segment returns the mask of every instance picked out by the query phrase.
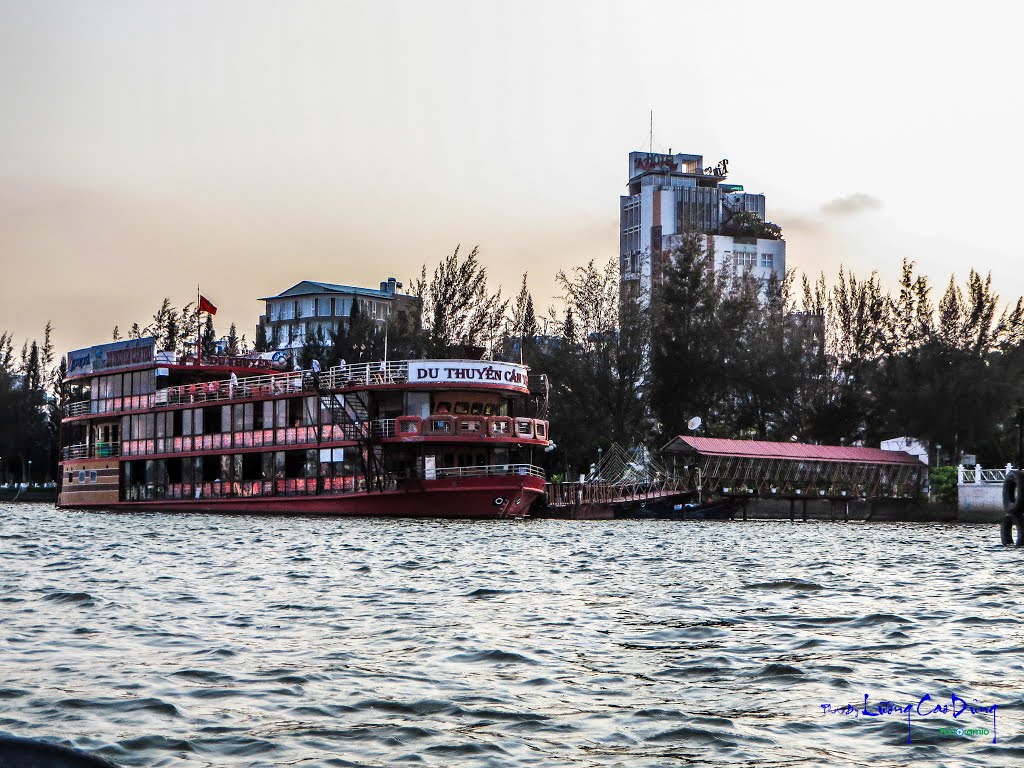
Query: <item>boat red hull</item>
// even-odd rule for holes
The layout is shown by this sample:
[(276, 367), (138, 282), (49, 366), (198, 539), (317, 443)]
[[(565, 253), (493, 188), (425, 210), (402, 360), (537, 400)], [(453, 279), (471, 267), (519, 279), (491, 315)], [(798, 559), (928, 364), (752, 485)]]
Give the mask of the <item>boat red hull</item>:
[(116, 511), (186, 512), (226, 514), (313, 515), (384, 517), (421, 517), (465, 519), (523, 518), (544, 490), (544, 479), (532, 476), (494, 476), (415, 481), (398, 490), (375, 493), (356, 493), (333, 495), (238, 497), (120, 502), (110, 504), (76, 505), (72, 508), (99, 508)]

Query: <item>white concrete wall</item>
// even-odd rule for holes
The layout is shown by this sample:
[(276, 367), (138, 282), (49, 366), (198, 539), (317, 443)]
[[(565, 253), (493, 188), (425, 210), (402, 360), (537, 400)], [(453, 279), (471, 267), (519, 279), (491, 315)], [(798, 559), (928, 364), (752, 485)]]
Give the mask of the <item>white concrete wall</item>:
[(663, 236), (676, 233), (676, 197), (675, 192), (671, 189), (664, 189), (659, 193), (660, 221)]
[[(761, 259), (761, 255), (767, 253), (773, 255), (773, 270), (779, 279), (785, 275), (786, 265), (786, 244), (784, 240), (775, 240), (757, 239), (758, 260), (760, 265)], [(767, 278), (767, 269), (763, 272)]]
[(977, 484), (966, 483), (958, 486), (958, 498), (959, 502), (958, 517), (959, 522), (1000, 522), (1005, 514), (1002, 503), (1002, 484), (991, 483)]
[(652, 283), (652, 273), (650, 229), (654, 218), (653, 214), (655, 202), (655, 188), (647, 186), (641, 189), (640, 198), (640, 217), (639, 246), (640, 254), (639, 258), (640, 288), (641, 294), (649, 294)]
[[(785, 240), (777, 240), (756, 239), (756, 265), (749, 271), (753, 276), (761, 280), (768, 280), (774, 274), (778, 279), (785, 275)], [(736, 248), (735, 240), (732, 236), (713, 235), (716, 268), (731, 268), (733, 264), (733, 255)], [(771, 254), (773, 258), (772, 268), (766, 268), (761, 266), (763, 254)], [(707, 237), (704, 241), (705, 253), (707, 249)]]

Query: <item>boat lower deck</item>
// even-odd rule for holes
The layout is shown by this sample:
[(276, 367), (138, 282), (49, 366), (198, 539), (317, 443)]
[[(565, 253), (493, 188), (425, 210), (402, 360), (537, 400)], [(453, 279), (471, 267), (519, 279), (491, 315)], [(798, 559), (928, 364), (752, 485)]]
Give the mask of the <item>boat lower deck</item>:
[(228, 489), (221, 495), (87, 504), (60, 504), (65, 507), (127, 511), (238, 514), (306, 515), (403, 517), (434, 517), (458, 519), (524, 518), (544, 490), (543, 478), (523, 474), (474, 477), (455, 477), (409, 481), (392, 490), (346, 493), (315, 492), (299, 495), (243, 495)]

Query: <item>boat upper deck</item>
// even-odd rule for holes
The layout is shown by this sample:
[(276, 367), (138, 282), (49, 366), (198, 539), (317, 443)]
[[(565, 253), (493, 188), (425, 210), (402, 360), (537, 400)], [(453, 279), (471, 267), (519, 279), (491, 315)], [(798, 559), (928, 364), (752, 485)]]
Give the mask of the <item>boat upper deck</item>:
[[(67, 419), (75, 419), (97, 415), (149, 410), (246, 398), (260, 399), (320, 391), (330, 392), (357, 389), (494, 389), (514, 394), (529, 395), (530, 377), (526, 366), (509, 362), (468, 360), (406, 360), (362, 363), (334, 367), (317, 373), (311, 370), (269, 372), (262, 368), (257, 375), (241, 375), (253, 371), (241, 366), (204, 366), (189, 361), (180, 363), (151, 363), (148, 368), (161, 368), (169, 379), (194, 378), (192, 382), (157, 388), (148, 393), (123, 394), (92, 392), (90, 398), (70, 403), (67, 409)], [(94, 372), (93, 377), (105, 375)]]

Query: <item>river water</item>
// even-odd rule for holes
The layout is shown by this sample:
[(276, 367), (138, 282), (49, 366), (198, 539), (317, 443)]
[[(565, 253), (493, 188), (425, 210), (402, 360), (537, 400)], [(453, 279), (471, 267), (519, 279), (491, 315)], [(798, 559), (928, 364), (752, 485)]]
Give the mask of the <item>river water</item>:
[[(585, 521), (460, 522), (82, 513), (30, 505), (0, 505), (0, 733), (51, 739), (101, 755), (122, 766), (445, 766), (908, 765), (1005, 766), (1023, 761), (1024, 632), (1019, 595), (1024, 551), (1000, 547), (997, 526), (760, 522)], [(870, 714), (885, 699), (913, 706), (908, 728), (907, 714), (847, 715), (847, 703), (862, 711), (865, 693)], [(954, 693), (973, 707), (997, 705), (996, 713), (927, 714), (934, 704), (951, 704)]]

